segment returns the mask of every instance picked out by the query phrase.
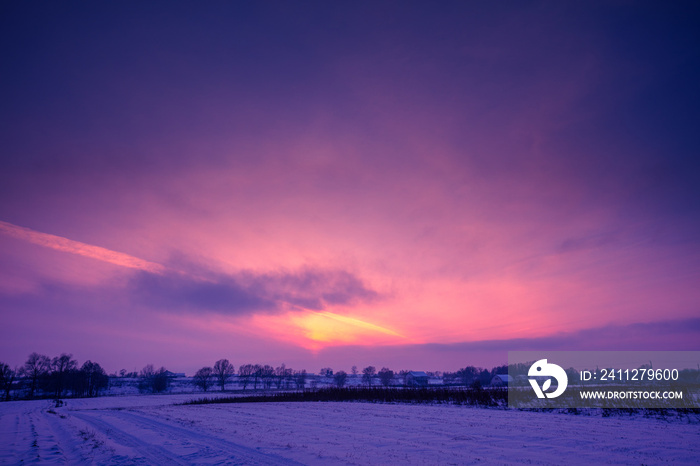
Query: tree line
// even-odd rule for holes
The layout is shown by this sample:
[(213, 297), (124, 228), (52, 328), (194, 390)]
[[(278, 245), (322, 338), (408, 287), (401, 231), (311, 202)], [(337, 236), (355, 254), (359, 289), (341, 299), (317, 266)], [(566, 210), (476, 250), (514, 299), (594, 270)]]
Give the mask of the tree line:
[(257, 391), (258, 385), (269, 390), (273, 385), (278, 389), (305, 388), (307, 377), (307, 370), (295, 371), (284, 364), (275, 368), (269, 365), (253, 364), (244, 364), (239, 366), (237, 374), (235, 367), (226, 358), (216, 361), (213, 367), (206, 366), (198, 370), (193, 378), (193, 384), (206, 392), (215, 385), (218, 385), (221, 391), (225, 390), (226, 384), (234, 375), (238, 375), (238, 384), (242, 385), (244, 392), (250, 384)]
[[(223, 392), (228, 380), (237, 375), (239, 384), (244, 391), (250, 386), (255, 390), (261, 387), (268, 390), (273, 387), (280, 389), (304, 389), (309, 376), (306, 370), (296, 371), (283, 364), (275, 368), (269, 365), (253, 364), (246, 364), (239, 366), (237, 374), (233, 365), (226, 358), (216, 362), (213, 367), (206, 366), (198, 370), (192, 379), (194, 385), (206, 392), (217, 384)], [(395, 379), (395, 373), (384, 366), (378, 373), (374, 366), (369, 366), (362, 370), (362, 383), (372, 387), (374, 378), (378, 378), (382, 385), (389, 386)], [(319, 376), (332, 379), (335, 385), (339, 388), (345, 386), (349, 376), (345, 371), (338, 371), (334, 373), (330, 367), (320, 369)], [(353, 365), (352, 372), (354, 376), (358, 374), (357, 367)], [(402, 375), (409, 371), (401, 371)]]
[(109, 378), (103, 368), (97, 363), (88, 360), (79, 367), (78, 362), (69, 354), (63, 353), (59, 356), (52, 358), (34, 352), (30, 354), (24, 365), (13, 369), (4, 363), (0, 363), (0, 387), (4, 401), (12, 400), (12, 392), (19, 393), (19, 397), (25, 394), (24, 398), (49, 397), (59, 399), (69, 395), (76, 397), (91, 397), (98, 396), (100, 391), (108, 387)]
[[(109, 386), (109, 377), (99, 364), (88, 360), (82, 366), (69, 354), (64, 353), (53, 358), (33, 352), (22, 366), (12, 369), (6, 364), (0, 362), (0, 388), (2, 400), (11, 400), (13, 390), (16, 398), (52, 397), (58, 399), (68, 396), (77, 397), (96, 397)], [(294, 370), (283, 364), (277, 367), (259, 364), (243, 364), (237, 368), (227, 359), (219, 359), (213, 365), (200, 368), (191, 379), (192, 385), (206, 392), (216, 387), (224, 392), (235, 376), (238, 387), (244, 391), (250, 388), (254, 390), (275, 388), (279, 390), (304, 389), (310, 379), (312, 388), (316, 387), (319, 379), (308, 374), (306, 370)], [(432, 376), (442, 376), (444, 385), (462, 385), (474, 388), (489, 385), (495, 375), (508, 373), (508, 366), (504, 365), (489, 369), (467, 366), (455, 372), (427, 373)], [(119, 371), (119, 376), (126, 378), (136, 378), (139, 391), (153, 393), (169, 391), (174, 375), (163, 367), (157, 369), (151, 363), (138, 372)], [(379, 370), (371, 365), (359, 370), (356, 365), (351, 368), (352, 377), (361, 377), (361, 384), (370, 388), (376, 384), (386, 387), (403, 384), (409, 371), (403, 370), (396, 372), (384, 366)], [(335, 372), (328, 366), (319, 371), (319, 377), (328, 379), (338, 388), (343, 388), (351, 375), (342, 370)]]

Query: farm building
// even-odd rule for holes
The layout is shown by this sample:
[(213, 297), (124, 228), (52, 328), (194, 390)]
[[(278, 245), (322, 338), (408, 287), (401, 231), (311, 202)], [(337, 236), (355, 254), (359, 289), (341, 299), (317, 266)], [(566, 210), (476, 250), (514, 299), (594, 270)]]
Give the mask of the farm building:
[(495, 376), (494, 376), (491, 381), (491, 386), (507, 386), (512, 382), (512, 378), (509, 375), (505, 374), (499, 374)]
[(418, 386), (423, 387), (428, 386), (428, 382), (429, 376), (425, 372), (421, 371), (409, 371), (405, 376), (405, 384), (408, 386)]

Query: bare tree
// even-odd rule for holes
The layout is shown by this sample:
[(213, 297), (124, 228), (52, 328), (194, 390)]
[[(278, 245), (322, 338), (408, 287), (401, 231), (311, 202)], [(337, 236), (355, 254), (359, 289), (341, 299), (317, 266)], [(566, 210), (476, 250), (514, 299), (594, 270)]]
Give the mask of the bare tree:
[(0, 362), (0, 388), (4, 393), (4, 401), (9, 401), (12, 387), (14, 381), (16, 376), (17, 371), (13, 370), (6, 364)]
[(48, 372), (50, 365), (50, 360), (47, 356), (39, 354), (35, 352), (30, 354), (27, 360), (21, 370), (22, 375), (30, 380), (30, 398), (33, 398), (38, 387), (39, 380)]
[(153, 393), (157, 393), (165, 391), (169, 388), (170, 382), (170, 378), (168, 375), (168, 371), (163, 367), (155, 371), (153, 364), (149, 364), (143, 368), (139, 374), (140, 381), (139, 382), (139, 390), (144, 391), (149, 391)]
[(221, 392), (225, 390), (225, 385), (227, 381), (235, 372), (235, 367), (226, 359), (217, 360), (214, 366), (213, 371), (218, 381), (221, 388)]
[(347, 378), (347, 374), (346, 372), (341, 370), (335, 373), (334, 378), (337, 387), (341, 388), (345, 385)]
[(250, 381), (250, 378), (254, 375), (255, 367), (251, 364), (240, 365), (238, 374), (240, 382), (243, 384), (243, 390), (245, 390), (247, 386)]
[(271, 387), (273, 380), (275, 376), (275, 371), (273, 367), (268, 365), (265, 365), (260, 368), (260, 376), (265, 387), (265, 389), (269, 389)]
[(100, 390), (106, 388), (109, 384), (109, 378), (103, 368), (97, 363), (88, 360), (83, 365), (74, 378), (74, 386), (73, 391), (79, 395), (91, 397), (98, 396)]
[(210, 367), (203, 367), (197, 371), (193, 378), (194, 385), (200, 388), (205, 392), (211, 387), (212, 376), (215, 371)]
[(358, 374), (358, 369), (356, 365), (353, 365), (351, 369), (351, 371), (354, 377), (355, 376)]
[(306, 370), (303, 370), (296, 373), (294, 379), (297, 389), (304, 389), (306, 385), (307, 374)]
[(278, 389), (280, 389), (285, 381), (288, 387), (288, 380), (292, 373), (292, 369), (286, 368), (284, 363), (275, 369), (276, 384)]
[(252, 374), (254, 379), (254, 390), (257, 391), (257, 387), (258, 381), (261, 378), (262, 374), (263, 367), (259, 364), (255, 364), (254, 366), (253, 364), (253, 370)]
[(333, 376), (333, 372), (332, 368), (328, 367), (327, 367), (320, 369), (319, 375), (322, 377), (331, 377)]
[(373, 366), (369, 366), (363, 369), (363, 374), (362, 379), (365, 384), (366, 382), (368, 386), (372, 386), (372, 379), (373, 377), (376, 373), (376, 368)]
[(149, 391), (151, 388), (151, 384), (152, 380), (155, 376), (155, 369), (152, 364), (148, 364), (140, 371), (138, 376), (140, 380), (139, 379), (138, 387), (140, 391)]
[(163, 367), (162, 367), (156, 371), (155, 376), (153, 382), (153, 391), (158, 393), (163, 392), (168, 390), (170, 386), (171, 378), (167, 370)]
[(50, 364), (51, 374), (51, 380), (54, 390), (54, 395), (57, 399), (62, 396), (65, 388), (65, 384), (68, 373), (77, 369), (77, 361), (73, 359), (71, 354), (62, 353), (59, 357), (54, 357)]
[(479, 369), (473, 366), (466, 366), (466, 367), (456, 372), (456, 375), (460, 378), (463, 385), (468, 386), (475, 380), (479, 377)]
[(394, 372), (391, 370), (385, 367), (383, 367), (378, 373), (381, 383), (386, 387), (388, 387), (391, 383), (391, 382), (394, 378)]

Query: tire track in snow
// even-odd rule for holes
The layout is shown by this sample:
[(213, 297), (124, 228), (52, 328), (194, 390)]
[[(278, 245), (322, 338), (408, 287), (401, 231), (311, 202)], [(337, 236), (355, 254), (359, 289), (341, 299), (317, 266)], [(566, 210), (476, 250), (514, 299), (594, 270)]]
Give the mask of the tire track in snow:
[(7, 415), (3, 415), (0, 419), (0, 436), (3, 440), (2, 444), (0, 444), (0, 464), (13, 464), (19, 462), (20, 454), (20, 450), (18, 442), (20, 441), (20, 414), (12, 415)]
[(67, 440), (62, 429), (53, 426), (50, 418), (58, 416), (42, 409), (33, 411), (30, 418), (32, 423), (32, 429), (35, 434), (35, 444), (42, 464), (74, 464), (82, 458), (66, 455), (65, 449)]
[(138, 456), (123, 460), (128, 463), (134, 463), (134, 461), (139, 461), (148, 464), (172, 464), (187, 465), (178, 456), (159, 446), (148, 443), (133, 435), (124, 431), (105, 421), (95, 416), (84, 413), (72, 412), (73, 416), (80, 419), (96, 428), (106, 436), (116, 442), (133, 450)]
[(41, 461), (38, 440), (38, 436), (32, 418), (32, 412), (28, 411), (18, 415), (17, 433), (15, 445), (16, 451), (16, 459), (18, 463), (26, 464), (27, 463), (35, 463)]
[[(271, 454), (263, 453), (254, 449), (225, 440), (200, 431), (167, 424), (142, 415), (118, 410), (120, 411), (99, 411), (98, 417), (93, 414), (98, 412), (74, 412), (73, 415), (95, 426), (110, 438), (132, 448), (159, 463), (166, 459), (176, 464), (192, 464), (203, 463), (259, 465), (288, 465), (301, 464), (291, 460)], [(148, 443), (135, 436), (125, 432), (123, 428), (130, 428), (133, 433), (140, 432), (140, 437), (152, 439), (155, 443)]]
[(143, 414), (124, 411), (114, 411), (109, 414), (115, 415), (133, 424), (142, 426), (143, 428), (165, 432), (177, 438), (185, 438), (190, 442), (194, 441), (198, 444), (215, 451), (224, 452), (229, 460), (240, 459), (245, 464), (282, 465), (293, 465), (300, 464), (295, 461), (272, 454), (264, 453), (252, 448), (238, 444), (229, 441), (198, 430), (189, 429), (160, 421)]
[(13, 416), (4, 416), (0, 421), (3, 444), (0, 450), (0, 464), (28, 464), (32, 463), (51, 464), (70, 464), (64, 455), (60, 444), (52, 430), (47, 428), (46, 414), (38, 409), (24, 411)]
[(81, 444), (70, 430), (77, 428), (69, 424), (68, 417), (62, 414), (56, 413), (43, 412), (47, 424), (58, 444), (61, 448), (62, 457), (66, 465), (71, 465), (92, 462), (91, 458), (87, 457), (81, 453)]

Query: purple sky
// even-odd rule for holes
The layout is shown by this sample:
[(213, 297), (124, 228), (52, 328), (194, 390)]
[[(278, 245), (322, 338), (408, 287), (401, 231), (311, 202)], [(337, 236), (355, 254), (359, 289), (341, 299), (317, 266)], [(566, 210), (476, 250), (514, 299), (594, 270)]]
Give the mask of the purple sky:
[(225, 357), (235, 364), (260, 363), (317, 371), (324, 366), (347, 370), (353, 365), (436, 371), (505, 363), (507, 350), (700, 350), (700, 11), (697, 2), (473, 2), (328, 2), (162, 2), (72, 3), (4, 2), (0, 7), (0, 313), (0, 361), (18, 366), (32, 350), (52, 356), (65, 352), (101, 363), (107, 370), (138, 370), (149, 362), (187, 373)]

